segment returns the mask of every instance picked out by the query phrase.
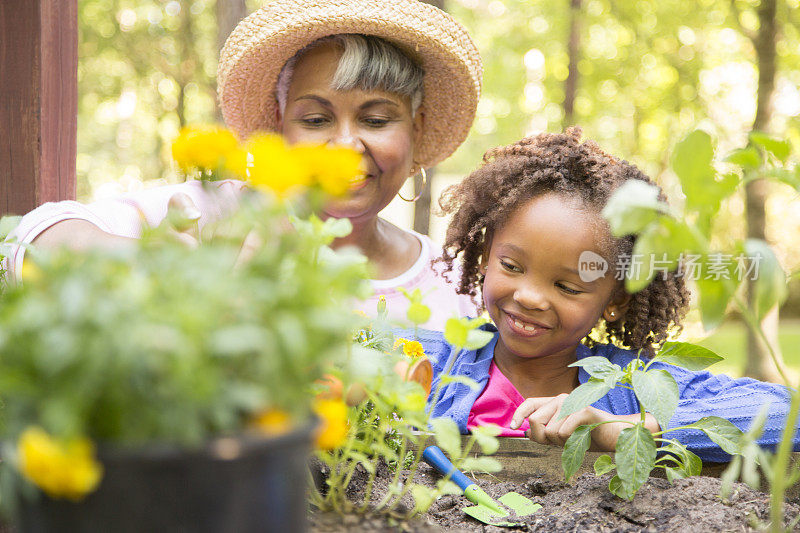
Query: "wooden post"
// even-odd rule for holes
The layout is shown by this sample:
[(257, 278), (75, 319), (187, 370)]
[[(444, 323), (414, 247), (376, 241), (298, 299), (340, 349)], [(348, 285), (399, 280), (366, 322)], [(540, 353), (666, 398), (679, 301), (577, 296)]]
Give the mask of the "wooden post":
[(76, 192), (77, 76), (77, 0), (1, 0), (0, 5), (0, 214), (22, 214), (45, 202), (75, 198)]

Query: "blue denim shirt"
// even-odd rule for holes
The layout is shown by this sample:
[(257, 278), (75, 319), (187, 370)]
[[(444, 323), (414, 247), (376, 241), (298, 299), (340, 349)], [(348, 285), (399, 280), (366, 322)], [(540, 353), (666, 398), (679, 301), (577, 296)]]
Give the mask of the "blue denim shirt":
[[(706, 371), (693, 372), (673, 365), (656, 362), (651, 367), (667, 370), (675, 379), (679, 388), (679, 405), (667, 428), (675, 428), (692, 423), (706, 416), (718, 416), (729, 420), (743, 431), (747, 431), (764, 404), (771, 404), (763, 434), (758, 443), (764, 447), (773, 449), (779, 441), (787, 418), (791, 394), (786, 387), (747, 378), (734, 379), (724, 375), (716, 375)], [(482, 348), (475, 350), (463, 350), (457, 353), (444, 339), (443, 333), (423, 330), (417, 332), (417, 338), (433, 364), (434, 378), (429, 402), (433, 401), (442, 373), (452, 363), (451, 375), (467, 376), (477, 382), (478, 387), (474, 389), (463, 383), (448, 383), (443, 387), (436, 405), (430, 406), (434, 417), (449, 417), (456, 422), (462, 433), (468, 433), (467, 421), (473, 405), (488, 383), (490, 365), (499, 335), (494, 325), (488, 324), (480, 328), (494, 333), (492, 340)], [(700, 430), (679, 429), (665, 433), (664, 437), (678, 439), (704, 461), (723, 462), (731, 459)], [(639, 405), (632, 390), (617, 386), (592, 406), (615, 415), (639, 414)], [(580, 344), (576, 350), (577, 359), (593, 356), (602, 356), (623, 368), (636, 357), (636, 353), (608, 344), (601, 344), (590, 348)], [(583, 368), (579, 368), (579, 383), (585, 383), (591, 377)], [(401, 337), (413, 338), (413, 329), (394, 332)], [(794, 451), (800, 450), (800, 436), (795, 435)]]

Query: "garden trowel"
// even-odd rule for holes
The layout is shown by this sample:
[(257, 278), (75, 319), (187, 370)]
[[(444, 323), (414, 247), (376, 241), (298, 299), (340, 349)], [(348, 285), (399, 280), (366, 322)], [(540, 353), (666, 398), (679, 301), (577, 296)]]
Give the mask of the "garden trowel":
[(423, 453), (423, 459), (438, 472), (452, 481), (463, 491), (465, 497), (477, 505), (464, 508), (465, 513), (484, 523), (504, 527), (513, 527), (518, 523), (511, 521), (509, 509), (519, 517), (530, 515), (542, 507), (516, 492), (509, 492), (500, 497), (497, 501), (492, 498), (464, 474), (455, 468), (439, 447), (434, 445), (426, 448)]

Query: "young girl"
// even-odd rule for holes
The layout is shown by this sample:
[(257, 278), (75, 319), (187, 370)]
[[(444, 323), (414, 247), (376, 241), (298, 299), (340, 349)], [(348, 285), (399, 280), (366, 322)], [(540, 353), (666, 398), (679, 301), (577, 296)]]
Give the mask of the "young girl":
[[(574, 127), (563, 134), (543, 134), (492, 150), (484, 156), (484, 165), (446, 193), (441, 203), (446, 213), (455, 213), (447, 233), (443, 260), (450, 269), (461, 255), (462, 271), (458, 292), (476, 297), (480, 288), (483, 305), (494, 325), (482, 326), (495, 336), (482, 350), (455, 352), (438, 333), (426, 332), (418, 337), (434, 364), (434, 392), (438, 385), (439, 375), (455, 357), (452, 373), (470, 377), (480, 385), (477, 391), (461, 383), (448, 383), (433, 409), (434, 417), (452, 417), (464, 433), (477, 426), (492, 423), (502, 426), (504, 436), (527, 436), (536, 442), (562, 445), (579, 425), (611, 420), (639, 421), (639, 405), (630, 389), (616, 387), (590, 407), (560, 420), (557, 413), (567, 395), (590, 377), (585, 370), (568, 365), (588, 356), (602, 356), (623, 367), (635, 357), (638, 350), (652, 354), (672, 329), (678, 329), (689, 300), (683, 279), (674, 273), (660, 274), (643, 290), (630, 296), (615, 269), (619, 259), (632, 253), (634, 237), (614, 238), (601, 212), (613, 191), (628, 180), (652, 181), (635, 166), (606, 154), (593, 141), (580, 142), (580, 130)], [(772, 404), (760, 444), (770, 447), (779, 441), (788, 411), (789, 395), (786, 388), (745, 378), (737, 379), (655, 363), (654, 367), (667, 369), (675, 378), (680, 390), (680, 404), (668, 427), (678, 427), (711, 415), (727, 418), (745, 432), (764, 404)], [(666, 435), (681, 441), (705, 461), (724, 461), (730, 458), (699, 430), (677, 430)], [(621, 422), (599, 425), (592, 434), (594, 450), (613, 451), (620, 431), (630, 425)], [(582, 254), (608, 266), (603, 276), (600, 271), (580, 272), (579, 265)], [(652, 415), (646, 414), (646, 427), (653, 432), (663, 430)]]

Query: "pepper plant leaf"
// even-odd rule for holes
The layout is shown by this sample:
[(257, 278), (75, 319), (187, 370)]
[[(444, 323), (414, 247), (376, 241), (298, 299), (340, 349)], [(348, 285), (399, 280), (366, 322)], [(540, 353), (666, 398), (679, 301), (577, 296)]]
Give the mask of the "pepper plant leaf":
[(628, 500), (632, 500), (636, 492), (631, 492), (629, 486), (625, 484), (619, 476), (620, 475), (616, 475), (612, 477), (609, 483), (609, 491), (613, 494), (621, 498)]
[(724, 359), (707, 348), (687, 342), (666, 342), (655, 356), (651, 360), (651, 362), (660, 362), (682, 367), (692, 371), (700, 371)]
[(642, 403), (646, 411), (651, 413), (656, 419), (661, 427), (666, 428), (678, 405), (679, 393), (678, 386), (674, 378), (668, 371), (661, 369), (651, 369), (646, 371), (639, 370), (633, 371), (632, 383), (636, 396)]
[(564, 471), (566, 482), (570, 479), (580, 467), (591, 444), (591, 431), (600, 424), (593, 424), (591, 425), (582, 425), (577, 428), (566, 441), (562, 455), (562, 467)]
[(569, 365), (571, 367), (583, 367), (592, 377), (606, 381), (613, 380), (610, 384), (613, 386), (618, 380), (622, 373), (622, 369), (617, 365), (609, 361), (606, 357), (596, 356), (591, 356), (579, 360)]
[(557, 420), (562, 419), (584, 408), (589, 406), (607, 394), (613, 387), (609, 385), (603, 380), (592, 377), (586, 382), (574, 389), (564, 401), (561, 406), (560, 413)]
[(702, 418), (696, 422), (687, 426), (702, 430), (706, 435), (724, 451), (729, 454), (734, 455), (739, 453), (741, 449), (743, 438), (743, 432), (728, 420), (714, 416), (711, 416)]
[(594, 464), (594, 471), (597, 476), (603, 475), (617, 468), (612, 459), (609, 455), (604, 454), (597, 458)]
[(617, 473), (625, 489), (624, 492), (632, 497), (647, 480), (655, 464), (656, 456), (656, 443), (651, 433), (646, 429), (642, 423), (637, 423), (636, 425), (623, 429), (620, 433), (617, 443), (615, 455), (615, 461), (617, 465)]

